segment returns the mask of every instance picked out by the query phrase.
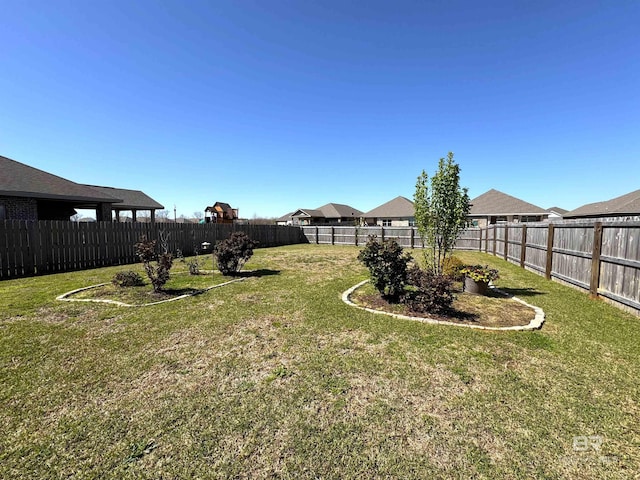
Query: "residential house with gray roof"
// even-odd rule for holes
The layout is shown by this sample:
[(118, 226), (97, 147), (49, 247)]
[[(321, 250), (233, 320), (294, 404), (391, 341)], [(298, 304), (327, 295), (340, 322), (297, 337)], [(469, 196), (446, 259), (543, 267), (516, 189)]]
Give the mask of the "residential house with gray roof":
[(484, 227), (491, 224), (507, 222), (535, 222), (547, 220), (549, 212), (540, 207), (520, 199), (494, 189), (492, 189), (471, 200), (471, 207), (469, 219), (473, 226)]
[(363, 214), (362, 216), (366, 225), (373, 226), (373, 225), (394, 227), (399, 226), (413, 226), (415, 223), (415, 214), (414, 203), (410, 200), (402, 196), (399, 196)]
[(333, 203), (329, 203), (315, 209), (302, 208), (295, 211), (290, 215), (292, 225), (314, 225), (318, 224), (333, 225), (344, 223), (352, 225), (359, 220), (363, 212), (348, 205)]
[(0, 155), (0, 220), (68, 220), (77, 213), (75, 209), (91, 209), (96, 211), (96, 220), (101, 221), (112, 221), (113, 210), (118, 208), (128, 210), (142, 206), (146, 207), (163, 208), (162, 206), (139, 191), (92, 186), (79, 184)]
[(563, 215), (564, 219), (588, 220), (590, 219), (603, 221), (640, 221), (640, 190), (636, 190), (615, 198), (605, 201), (587, 204), (568, 212)]

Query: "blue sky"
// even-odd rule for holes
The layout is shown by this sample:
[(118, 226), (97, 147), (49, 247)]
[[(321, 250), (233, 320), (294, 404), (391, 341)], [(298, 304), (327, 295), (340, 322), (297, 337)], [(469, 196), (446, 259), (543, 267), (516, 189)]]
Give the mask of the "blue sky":
[(239, 208), (241, 217), (274, 217), (298, 208), (314, 208), (330, 202), (346, 203), (365, 212), (401, 194), (411, 199), (419, 172), (434, 173), (438, 160), (452, 150), (472, 198), (493, 187), (545, 208), (557, 205), (568, 209), (621, 195), (640, 187), (640, 1), (536, 1), (360, 1), (67, 1), (3, 0), (0, 36), (0, 154), (77, 182), (143, 190), (170, 210), (188, 216), (220, 200)]

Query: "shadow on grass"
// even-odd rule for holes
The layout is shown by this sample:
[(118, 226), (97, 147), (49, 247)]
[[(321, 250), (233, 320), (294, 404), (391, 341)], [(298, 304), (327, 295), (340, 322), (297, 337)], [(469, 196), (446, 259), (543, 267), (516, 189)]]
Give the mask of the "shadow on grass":
[(232, 277), (239, 278), (246, 278), (255, 277), (259, 278), (265, 276), (279, 275), (281, 271), (277, 270), (263, 269), (257, 269), (259, 270), (246, 271), (242, 271), (232, 275)]
[(500, 290), (505, 293), (509, 296), (515, 296), (520, 298), (523, 297), (532, 297), (540, 295), (545, 295), (546, 293), (538, 291), (532, 288), (507, 288), (499, 287)]

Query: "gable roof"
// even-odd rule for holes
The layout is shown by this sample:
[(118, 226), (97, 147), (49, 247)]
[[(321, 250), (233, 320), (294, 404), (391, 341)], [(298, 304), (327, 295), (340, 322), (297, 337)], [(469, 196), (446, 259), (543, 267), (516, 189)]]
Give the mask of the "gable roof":
[(288, 212), (288, 213), (276, 219), (277, 222), (283, 222), (290, 221), (294, 213), (297, 213), (295, 212)]
[(292, 218), (294, 216), (305, 216), (315, 218), (320, 218), (324, 217), (324, 213), (317, 209), (311, 209), (303, 208), (297, 210), (291, 214)]
[(73, 182), (0, 155), (0, 195), (75, 202), (121, 203), (121, 199), (97, 190), (91, 187)]
[(547, 209), (545, 210), (549, 213), (556, 213), (562, 215), (563, 215), (568, 212), (568, 210), (555, 206)]
[(410, 200), (403, 196), (399, 196), (373, 209), (362, 215), (366, 218), (406, 218), (415, 216), (415, 210), (414, 203)]
[(359, 218), (363, 212), (350, 206), (342, 204), (333, 203), (329, 203), (325, 205), (320, 207), (319, 206), (317, 210), (321, 211), (326, 218), (339, 218), (348, 217)]
[(361, 211), (350, 206), (342, 204), (330, 203), (314, 209), (300, 208), (289, 215), (293, 217), (307, 216), (313, 218), (326, 218), (330, 219), (347, 218), (358, 218), (362, 215)]
[(164, 209), (164, 206), (154, 200), (141, 191), (110, 187), (87, 185), (93, 189), (110, 196), (121, 199), (123, 203), (119, 203), (114, 207), (120, 210), (131, 210), (129, 209), (145, 210)]
[(564, 218), (586, 217), (607, 216), (634, 215), (640, 214), (640, 189), (626, 194), (607, 201), (597, 202), (584, 205), (563, 215)]
[(510, 215), (514, 214), (523, 215), (544, 215), (548, 213), (542, 208), (527, 202), (494, 189), (492, 189), (470, 201), (471, 205), (470, 216), (495, 215)]

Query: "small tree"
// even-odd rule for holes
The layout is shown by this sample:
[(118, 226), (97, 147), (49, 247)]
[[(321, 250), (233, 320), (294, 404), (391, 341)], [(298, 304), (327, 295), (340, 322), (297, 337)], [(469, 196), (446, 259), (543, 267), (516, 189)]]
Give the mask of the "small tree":
[[(167, 249), (167, 243), (161, 232), (161, 243), (164, 250), (159, 256), (156, 251), (156, 241), (147, 239), (145, 235), (141, 236), (139, 242), (135, 244), (136, 253), (138, 257), (143, 263), (145, 271), (153, 286), (154, 292), (160, 292), (169, 279), (169, 272), (172, 266), (173, 258)], [(156, 259), (156, 265), (154, 266), (150, 263)]]
[(257, 247), (259, 242), (252, 240), (244, 232), (233, 232), (230, 237), (222, 241), (218, 242), (215, 246), (213, 254), (217, 262), (218, 268), (223, 275), (232, 275), (240, 271), (243, 265), (249, 260), (253, 253), (253, 249)]
[(404, 289), (407, 279), (407, 266), (411, 259), (409, 254), (403, 252), (403, 248), (393, 239), (387, 239), (381, 245), (374, 234), (368, 237), (367, 244), (359, 254), (358, 258), (369, 270), (372, 284), (380, 293), (383, 298), (390, 302), (398, 302), (404, 294)]
[(430, 179), (425, 171), (418, 177), (414, 199), (416, 222), (419, 234), (425, 246), (424, 256), (427, 267), (433, 274), (442, 274), (444, 261), (453, 250), (456, 240), (467, 225), (467, 218), (470, 208), (468, 189), (460, 187), (460, 168), (453, 160), (453, 153), (449, 152), (446, 159), (440, 158), (438, 170), (434, 176)]

